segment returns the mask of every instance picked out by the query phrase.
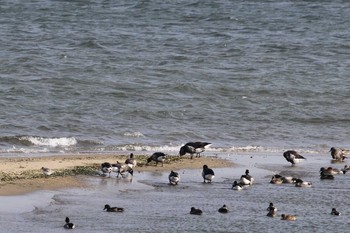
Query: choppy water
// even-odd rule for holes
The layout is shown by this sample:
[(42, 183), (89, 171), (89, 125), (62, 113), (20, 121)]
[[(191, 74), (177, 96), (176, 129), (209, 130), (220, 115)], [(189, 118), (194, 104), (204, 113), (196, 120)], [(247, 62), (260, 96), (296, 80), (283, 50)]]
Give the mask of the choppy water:
[(350, 3), (346, 1), (226, 1), (106, 1), (92, 0), (84, 1), (44, 0), (16, 1), (0, 0), (0, 29), (0, 149), (2, 156), (48, 152), (105, 151), (152, 151), (159, 150), (177, 152), (180, 146), (188, 141), (208, 141), (213, 143), (212, 151), (235, 151), (239, 148), (275, 151), (284, 148), (292, 148), (323, 152), (334, 146), (349, 146), (350, 131), (350, 93), (350, 48), (348, 43), (350, 23)]
[[(202, 184), (201, 170), (179, 170), (181, 177), (179, 185), (174, 187), (167, 184), (167, 172), (151, 172), (135, 173), (133, 180), (125, 179), (95, 177), (87, 178), (93, 187), (89, 189), (67, 190), (54, 193), (45, 191), (19, 197), (6, 198), (0, 197), (1, 202), (6, 201), (13, 204), (12, 208), (0, 208), (0, 224), (5, 232), (62, 232), (65, 217), (69, 216), (71, 220), (77, 226), (74, 232), (346, 232), (350, 225), (348, 216), (350, 212), (347, 203), (349, 188), (349, 174), (339, 175), (333, 180), (320, 180), (318, 171), (321, 166), (331, 166), (341, 168), (345, 164), (331, 164), (329, 156), (307, 155), (307, 160), (293, 167), (288, 164), (280, 154), (271, 154), (267, 156), (260, 154), (254, 154), (252, 158), (250, 153), (240, 153), (226, 158), (240, 165), (233, 168), (214, 169), (216, 176), (212, 184)], [(313, 188), (298, 188), (290, 184), (274, 185), (269, 183), (271, 176), (276, 173), (296, 176), (313, 183)], [(240, 191), (231, 190), (231, 183), (243, 174), (247, 167), (256, 181), (252, 186)], [(295, 222), (281, 221), (279, 217), (271, 218), (266, 216), (266, 209), (271, 201), (278, 209), (277, 214), (296, 214), (298, 218)], [(124, 213), (107, 213), (102, 211), (105, 204), (126, 208)], [(192, 206), (203, 209), (203, 216), (190, 216), (189, 211)], [(232, 211), (224, 215), (216, 212), (225, 203)], [(31, 211), (19, 201), (21, 198), (37, 208)], [(333, 216), (329, 213), (334, 206), (343, 214), (340, 216)], [(37, 202), (39, 196), (43, 200)], [(51, 193), (52, 199), (48, 198)], [(223, 153), (219, 156), (225, 157)]]

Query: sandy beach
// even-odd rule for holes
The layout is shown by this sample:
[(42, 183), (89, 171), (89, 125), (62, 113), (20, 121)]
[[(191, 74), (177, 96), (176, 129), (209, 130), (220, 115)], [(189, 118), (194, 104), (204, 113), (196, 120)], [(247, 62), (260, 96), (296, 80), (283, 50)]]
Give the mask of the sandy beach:
[[(80, 187), (86, 187), (87, 184), (82, 181), (85, 179), (78, 179), (77, 176), (62, 176), (44, 177), (41, 174), (41, 167), (48, 167), (54, 171), (62, 169), (72, 169), (78, 166), (95, 166), (97, 172), (99, 164), (106, 162), (116, 163), (117, 161), (123, 163), (128, 156), (129, 155), (91, 154), (86, 155), (58, 155), (46, 157), (16, 158), (0, 158), (0, 169), (1, 173), (0, 180), (0, 196), (18, 195), (39, 190), (57, 190), (65, 188)], [(213, 156), (190, 159), (187, 157), (183, 157), (178, 160), (175, 156), (171, 156), (177, 159), (170, 159), (165, 162), (163, 168), (159, 163), (157, 167), (154, 163), (146, 164), (145, 159), (147, 156), (143, 155), (141, 156), (135, 156), (139, 164), (134, 170), (139, 172), (148, 171), (166, 171), (182, 169), (201, 169), (204, 164), (208, 164), (210, 167), (217, 168), (234, 166), (234, 164), (227, 160)], [(38, 174), (37, 178), (26, 177), (23, 175), (28, 173), (33, 174)], [(5, 177), (11, 177), (11, 180), (6, 180)]]

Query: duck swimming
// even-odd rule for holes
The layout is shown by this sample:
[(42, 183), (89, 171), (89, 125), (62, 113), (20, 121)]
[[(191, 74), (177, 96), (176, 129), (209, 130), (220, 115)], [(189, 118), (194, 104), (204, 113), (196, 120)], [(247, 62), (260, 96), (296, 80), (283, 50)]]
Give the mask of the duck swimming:
[(332, 215), (338, 216), (342, 214), (335, 209), (337, 208), (332, 208), (331, 212), (331, 216)]
[(235, 190), (239, 191), (243, 189), (243, 186), (236, 181), (234, 181), (234, 183), (232, 185), (232, 189)]
[(281, 216), (281, 220), (295, 221), (297, 219), (295, 215), (290, 215), (282, 214)]
[(225, 204), (217, 210), (219, 211), (217, 212), (222, 213), (228, 213), (229, 211), (226, 205)]
[(67, 216), (65, 220), (66, 224), (64, 226), (65, 229), (74, 229), (75, 227), (76, 226), (72, 223), (71, 223), (69, 218)]
[(124, 208), (118, 207), (111, 207), (110, 205), (106, 204), (103, 210), (106, 210), (106, 212), (124, 212)]
[(190, 214), (195, 215), (202, 215), (203, 212), (201, 212), (203, 211), (194, 207), (191, 207)]
[(312, 183), (310, 182), (306, 182), (300, 179), (296, 179), (295, 184), (296, 187), (303, 187), (307, 188), (308, 187), (312, 187)]
[(254, 179), (250, 174), (249, 176), (249, 171), (248, 168), (245, 172), (245, 174), (241, 176), (240, 180), (240, 184), (245, 185), (252, 185), (254, 181)]
[(277, 175), (273, 175), (270, 182), (272, 184), (282, 184), (283, 182), (283, 176), (276, 174)]

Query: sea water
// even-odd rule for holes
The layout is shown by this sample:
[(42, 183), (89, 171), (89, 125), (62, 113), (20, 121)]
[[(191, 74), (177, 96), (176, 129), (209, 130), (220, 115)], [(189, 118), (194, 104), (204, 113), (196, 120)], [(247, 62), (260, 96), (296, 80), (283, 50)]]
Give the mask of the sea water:
[(16, 1), (1, 0), (0, 9), (1, 18), (0, 31), (0, 156), (42, 156), (53, 153), (106, 152), (132, 151), (142, 153), (157, 151), (177, 154), (180, 146), (189, 141), (211, 141), (213, 152), (234, 152), (244, 150), (275, 152), (290, 148), (326, 154), (331, 146), (349, 147), (350, 132), (349, 53), (350, 3), (346, 1), (231, 1), (225, 0), (211, 1), (110, 1), (90, 0), (86, 1), (44, 0)]

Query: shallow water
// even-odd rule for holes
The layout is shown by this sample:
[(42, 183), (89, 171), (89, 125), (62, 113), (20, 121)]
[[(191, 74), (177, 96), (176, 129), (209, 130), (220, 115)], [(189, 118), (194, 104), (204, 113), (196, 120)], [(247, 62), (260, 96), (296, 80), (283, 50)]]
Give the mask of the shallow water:
[[(78, 227), (73, 232), (229, 232), (326, 232), (330, 231), (345, 232), (350, 225), (348, 216), (350, 212), (346, 204), (349, 190), (349, 174), (339, 175), (332, 181), (320, 181), (318, 171), (321, 166), (332, 166), (340, 168), (345, 164), (331, 164), (329, 156), (306, 155), (307, 160), (293, 167), (288, 164), (281, 155), (275, 154), (266, 155), (242, 153), (243, 154), (227, 156), (240, 166), (230, 168), (214, 169), (216, 176), (212, 184), (202, 184), (201, 170), (180, 170), (181, 180), (179, 186), (168, 186), (167, 172), (135, 172), (134, 179), (123, 179), (95, 177), (86, 178), (93, 186), (88, 189), (75, 189), (56, 192), (47, 204), (38, 206), (32, 211), (23, 210), (20, 214), (14, 214), (12, 210), (1, 210), (0, 226), (10, 232), (61, 232), (65, 217), (69, 216)], [(297, 188), (290, 184), (274, 185), (269, 183), (272, 175), (277, 172), (296, 176), (313, 183), (313, 188)], [(241, 191), (235, 191), (230, 189), (233, 180), (238, 179), (247, 167), (255, 179), (255, 183)], [(280, 221), (279, 217), (272, 218), (266, 217), (266, 209), (270, 202), (274, 203), (278, 210), (278, 214), (295, 214), (299, 217), (295, 222)], [(124, 213), (107, 213), (102, 210), (105, 204), (126, 208)], [(203, 209), (204, 214), (200, 216), (193, 216), (188, 213), (192, 206)], [(216, 211), (225, 203), (232, 211), (227, 214), (221, 214)], [(43, 191), (34, 194), (24, 195), (22, 199), (27, 199), (34, 195), (42, 196), (47, 200), (47, 192)], [(329, 215), (332, 207), (336, 207), (343, 215), (337, 217)], [(4, 198), (0, 196), (0, 201), (4, 202)]]

